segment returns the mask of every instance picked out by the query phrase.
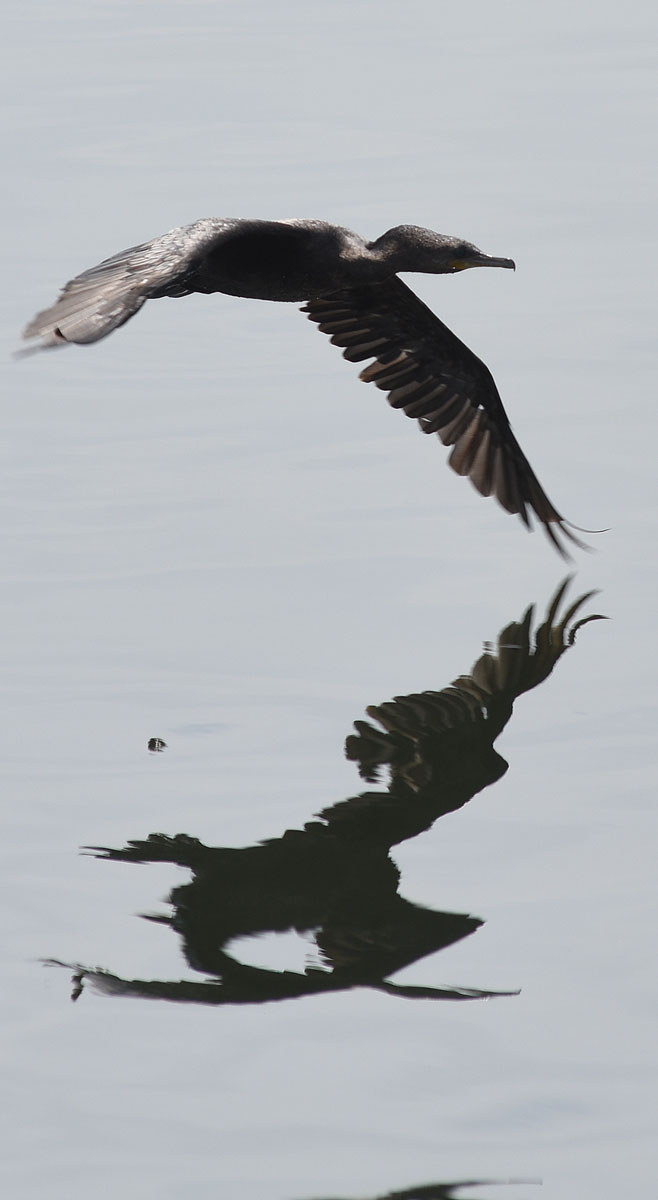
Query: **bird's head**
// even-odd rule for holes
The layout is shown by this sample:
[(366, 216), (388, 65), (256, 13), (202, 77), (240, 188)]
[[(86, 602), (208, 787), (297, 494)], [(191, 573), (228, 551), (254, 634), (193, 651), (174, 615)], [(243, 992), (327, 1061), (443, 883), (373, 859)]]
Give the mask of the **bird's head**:
[(472, 244), (460, 238), (436, 233), (423, 227), (404, 225), (389, 230), (369, 247), (388, 261), (394, 268), (395, 272), (402, 271), (443, 274), (456, 272), (472, 267), (497, 267), (515, 269), (515, 263), (511, 259), (491, 256), (484, 253)]

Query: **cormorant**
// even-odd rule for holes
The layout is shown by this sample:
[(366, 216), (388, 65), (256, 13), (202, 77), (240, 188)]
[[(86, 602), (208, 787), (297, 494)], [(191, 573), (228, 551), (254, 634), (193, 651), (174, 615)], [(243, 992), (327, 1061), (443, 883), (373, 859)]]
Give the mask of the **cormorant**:
[(303, 310), (352, 363), (372, 359), (359, 376), (387, 393), (389, 403), (417, 420), (423, 433), (437, 433), (444, 444), (454, 446), (448, 462), (459, 475), (468, 475), (481, 495), (493, 494), (506, 511), (518, 514), (529, 529), (532, 512), (558, 551), (567, 558), (563, 537), (585, 549), (545, 493), (515, 437), (490, 371), (397, 276), (400, 271), (445, 274), (473, 267), (515, 268), (512, 259), (488, 256), (466, 241), (412, 225), (397, 226), (370, 243), (348, 229), (317, 220), (269, 220), (208, 218), (175, 229), (151, 241), (120, 252), (69, 281), (53, 306), (36, 315), (23, 332), (26, 339), (39, 339), (34, 349), (97, 342), (131, 318), (149, 298), (216, 292), (271, 301), (305, 302)]

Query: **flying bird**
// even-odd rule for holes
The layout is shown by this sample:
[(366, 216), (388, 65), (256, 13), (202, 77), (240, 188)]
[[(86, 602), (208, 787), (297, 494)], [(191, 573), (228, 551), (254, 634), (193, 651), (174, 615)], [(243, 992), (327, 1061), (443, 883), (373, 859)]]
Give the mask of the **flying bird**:
[(443, 443), (453, 447), (448, 462), (458, 474), (468, 476), (481, 495), (493, 495), (508, 512), (519, 515), (529, 529), (532, 513), (560, 554), (569, 558), (563, 539), (585, 548), (547, 496), (516, 439), (489, 368), (397, 277), (399, 272), (450, 274), (472, 267), (516, 268), (511, 259), (487, 255), (466, 241), (412, 225), (395, 226), (371, 243), (345, 228), (318, 220), (270, 220), (205, 218), (114, 255), (68, 282), (55, 303), (28, 323), (23, 335), (36, 349), (97, 342), (135, 315), (147, 299), (213, 292), (271, 301), (304, 302), (302, 310), (352, 363), (371, 360), (359, 377), (386, 392), (389, 404), (417, 420), (423, 433), (436, 433)]

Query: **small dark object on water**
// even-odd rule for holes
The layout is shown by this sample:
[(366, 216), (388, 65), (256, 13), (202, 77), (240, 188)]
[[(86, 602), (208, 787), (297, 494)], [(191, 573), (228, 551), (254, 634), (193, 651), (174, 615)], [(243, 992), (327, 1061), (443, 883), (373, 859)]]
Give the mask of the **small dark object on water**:
[(163, 740), (157, 737), (151, 737), (148, 742), (147, 748), (149, 752), (162, 752), (167, 747), (167, 743)]

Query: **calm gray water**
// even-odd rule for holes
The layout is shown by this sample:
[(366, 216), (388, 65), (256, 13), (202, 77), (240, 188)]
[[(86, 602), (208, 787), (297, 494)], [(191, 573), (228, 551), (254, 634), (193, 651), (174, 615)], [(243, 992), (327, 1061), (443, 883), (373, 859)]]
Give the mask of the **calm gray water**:
[[(3, 1193), (24, 1200), (86, 1196), (171, 1200), (197, 1192), (245, 1200), (355, 1200), (452, 1180), (500, 1181), (457, 1193), (480, 1200), (617, 1198), (654, 1192), (655, 1024), (656, 432), (655, 5), (408, 4), (144, 2), (9, 3), (5, 43), (3, 369), (2, 557), (3, 973), (0, 1008), (4, 1039)], [(510, 768), (496, 784), (408, 835), (380, 840), (376, 882), (328, 925), (313, 907), (287, 918), (286, 874), (253, 882), (260, 909), (252, 921), (230, 915), (252, 893), (223, 879), (212, 913), (238, 962), (303, 978), (308, 965), (360, 963), (359, 986), (271, 1002), (214, 1005), (84, 993), (71, 1005), (69, 972), (39, 966), (44, 957), (106, 969), (122, 979), (206, 982), (213, 968), (189, 966), (176, 933), (136, 914), (171, 914), (165, 897), (192, 877), (176, 864), (109, 861), (79, 853), (79, 846), (121, 847), (154, 833), (189, 835), (209, 847), (242, 848), (301, 829), (321, 810), (391, 781), (363, 782), (343, 743), (368, 704), (447, 685), (534, 602), (538, 623), (566, 570), (549, 545), (447, 470), (438, 439), (423, 438), (291, 307), (204, 296), (152, 304), (101, 345), (12, 362), (21, 327), (73, 274), (126, 246), (203, 215), (322, 216), (372, 236), (406, 221), (465, 236), (492, 254), (514, 256), (518, 270), (408, 279), (421, 296), (491, 366), (518, 436), (555, 504), (581, 526), (610, 527), (578, 561), (569, 596), (602, 589), (584, 610), (613, 618), (586, 626), (548, 680), (521, 697), (496, 747)], [(415, 913), (469, 914), (486, 923), (453, 943), (430, 914), (431, 938), (401, 950), (377, 903), (397, 909), (396, 891)], [(429, 991), (453, 987), (515, 992), (517, 996), (436, 1003)], [(375, 978), (428, 993), (414, 998), (373, 988)], [(469, 742), (459, 768), (473, 772), (479, 760)], [(167, 741), (163, 754), (146, 752), (150, 736)], [(341, 906), (346, 873), (334, 872)], [(354, 878), (371, 878), (357, 855)]]

